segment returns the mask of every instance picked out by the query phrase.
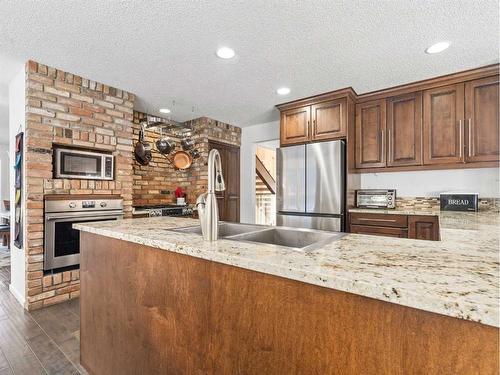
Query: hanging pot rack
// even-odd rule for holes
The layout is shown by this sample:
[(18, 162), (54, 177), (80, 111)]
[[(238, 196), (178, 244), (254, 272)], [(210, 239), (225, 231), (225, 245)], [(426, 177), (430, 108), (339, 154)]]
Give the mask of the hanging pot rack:
[(188, 133), (193, 133), (193, 127), (191, 122), (187, 123), (181, 123), (173, 120), (156, 117), (151, 116), (147, 115), (146, 119), (140, 122), (141, 126), (142, 126), (147, 130), (152, 130), (160, 128), (166, 133), (170, 133), (174, 136), (180, 138), (187, 136)]

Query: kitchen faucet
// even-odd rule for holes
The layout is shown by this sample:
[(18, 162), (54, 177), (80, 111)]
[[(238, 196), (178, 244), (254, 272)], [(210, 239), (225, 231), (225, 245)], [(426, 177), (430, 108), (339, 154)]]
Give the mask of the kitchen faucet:
[(215, 191), (225, 191), (225, 185), (222, 173), (221, 158), (217, 149), (213, 149), (209, 152), (208, 161), (208, 191), (200, 195), (197, 199), (196, 204), (202, 232), (204, 240), (209, 241), (216, 241), (218, 238), (218, 233), (219, 219), (218, 206)]

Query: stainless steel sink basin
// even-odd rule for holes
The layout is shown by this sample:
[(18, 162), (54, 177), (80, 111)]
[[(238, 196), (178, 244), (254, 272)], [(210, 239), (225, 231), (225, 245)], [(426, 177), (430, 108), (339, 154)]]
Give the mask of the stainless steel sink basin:
[[(261, 225), (232, 223), (221, 222), (219, 225), (219, 238), (228, 240), (268, 244), (290, 248), (298, 250), (313, 250), (342, 237), (344, 233), (331, 232), (309, 229), (286, 227), (273, 227)], [(201, 228), (198, 224), (197, 226), (184, 227), (182, 228), (170, 229), (171, 231), (191, 234), (202, 235)]]
[(316, 230), (285, 227), (275, 227), (259, 231), (232, 236), (230, 239), (235, 240), (262, 243), (293, 248), (303, 250), (310, 250), (318, 248), (343, 236), (343, 233), (329, 232)]
[[(236, 235), (262, 230), (267, 228), (266, 226), (246, 224), (219, 222), (219, 238), (223, 238)], [(172, 231), (185, 233), (189, 233), (193, 234), (202, 235), (201, 227), (198, 225), (196, 226), (188, 227), (172, 229)]]

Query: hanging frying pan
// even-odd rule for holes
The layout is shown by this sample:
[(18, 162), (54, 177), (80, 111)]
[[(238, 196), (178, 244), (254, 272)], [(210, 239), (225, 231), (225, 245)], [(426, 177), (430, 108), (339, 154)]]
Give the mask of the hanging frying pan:
[(191, 166), (192, 162), (192, 158), (187, 152), (183, 151), (177, 151), (173, 156), (173, 163), (176, 168), (182, 170), (188, 169)]

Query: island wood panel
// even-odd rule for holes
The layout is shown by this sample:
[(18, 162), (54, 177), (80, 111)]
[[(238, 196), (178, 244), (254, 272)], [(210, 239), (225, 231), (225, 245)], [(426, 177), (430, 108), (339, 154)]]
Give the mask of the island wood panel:
[(493, 327), (291, 280), (88, 233), (81, 233), (81, 363), (92, 375), (111, 374), (259, 374), (424, 374), (428, 375), (497, 374), (499, 363), (499, 330)]
[(423, 110), (424, 126), (423, 130), (424, 138), (423, 142), (424, 148), (424, 164), (436, 164), (459, 163), (464, 162), (463, 148), (464, 148), (464, 84), (457, 84), (449, 86), (423, 91)]
[(387, 166), (397, 166), (422, 165), (422, 92), (416, 92), (400, 96), (389, 98), (387, 102), (387, 143), (388, 147)]
[(347, 133), (347, 98), (338, 99), (317, 104), (311, 107), (312, 125), (312, 140), (329, 140), (341, 137), (345, 137)]
[(465, 107), (466, 130), (465, 138), (466, 148), (465, 161), (470, 162), (498, 161), (500, 156), (499, 140), (500, 130), (499, 107), (499, 76), (495, 76), (469, 82), (465, 84)]
[(356, 168), (386, 167), (386, 161), (385, 137), (386, 125), (386, 101), (383, 99), (375, 101), (369, 102), (356, 105), (355, 137), (356, 151)]
[(280, 133), (280, 140), (282, 145), (303, 143), (309, 140), (310, 122), (310, 106), (304, 106), (306, 107), (294, 108), (281, 112)]

